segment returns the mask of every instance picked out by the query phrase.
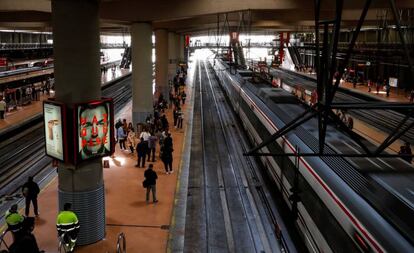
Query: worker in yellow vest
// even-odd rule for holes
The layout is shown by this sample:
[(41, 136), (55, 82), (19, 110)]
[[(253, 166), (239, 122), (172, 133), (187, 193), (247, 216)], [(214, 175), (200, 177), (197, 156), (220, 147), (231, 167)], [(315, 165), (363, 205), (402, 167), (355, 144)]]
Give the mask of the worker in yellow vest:
[(15, 240), (15, 234), (21, 230), (22, 229), (22, 225), (25, 217), (18, 213), (18, 206), (17, 204), (13, 204), (7, 212), (6, 211), (5, 218), (6, 222), (8, 226), (8, 231), (11, 231), (13, 235), (13, 240)]
[(75, 213), (71, 210), (72, 206), (71, 203), (64, 203), (64, 210), (59, 213), (57, 217), (57, 228), (58, 234), (61, 239), (63, 244), (66, 249), (66, 252), (71, 253), (69, 252), (74, 252), (74, 248), (76, 244), (77, 236), (80, 228), (79, 221)]

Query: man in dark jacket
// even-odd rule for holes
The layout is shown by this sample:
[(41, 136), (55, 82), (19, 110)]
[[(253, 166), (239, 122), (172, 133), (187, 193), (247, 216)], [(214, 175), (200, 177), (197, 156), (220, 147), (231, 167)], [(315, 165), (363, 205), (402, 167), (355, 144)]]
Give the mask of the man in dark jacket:
[(32, 232), (35, 226), (33, 217), (27, 217), (23, 222), (22, 229), (16, 235), (16, 239), (10, 247), (9, 250), (10, 253), (44, 253), (44, 251), (39, 249), (37, 244), (36, 239)]
[(146, 199), (147, 205), (149, 202), (149, 197), (150, 191), (152, 191), (153, 201), (153, 203), (159, 202), (158, 201), (156, 197), (156, 186), (157, 174), (153, 169), (153, 164), (149, 164), (149, 166), (147, 170), (145, 170), (144, 175), (146, 183), (145, 182), (146, 188)]
[(33, 177), (29, 175), (28, 180), (22, 187), (22, 192), (25, 198), (26, 207), (25, 210), (25, 217), (29, 216), (30, 204), (30, 202), (32, 202), (34, 207), (34, 212), (35, 216), (39, 216), (38, 209), (37, 197), (40, 191), (38, 184), (33, 181)]
[(137, 145), (136, 149), (137, 153), (137, 163), (135, 167), (140, 167), (141, 165), (141, 160), (142, 162), (142, 167), (146, 167), (145, 166), (146, 155), (148, 151), (148, 143), (143, 140), (145, 139), (141, 137), (140, 141)]

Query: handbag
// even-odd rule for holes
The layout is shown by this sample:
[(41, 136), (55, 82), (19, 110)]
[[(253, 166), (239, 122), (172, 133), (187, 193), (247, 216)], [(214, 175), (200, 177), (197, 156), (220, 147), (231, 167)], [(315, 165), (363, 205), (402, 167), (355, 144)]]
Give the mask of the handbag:
[(142, 183), (143, 187), (146, 188), (148, 187), (148, 182), (146, 178)]

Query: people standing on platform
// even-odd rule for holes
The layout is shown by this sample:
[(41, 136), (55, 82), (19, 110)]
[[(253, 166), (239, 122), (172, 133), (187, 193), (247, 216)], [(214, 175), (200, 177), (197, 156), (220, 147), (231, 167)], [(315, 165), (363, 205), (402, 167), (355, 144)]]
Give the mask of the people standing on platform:
[(16, 233), (17, 233), (22, 229), (22, 225), (24, 220), (24, 218), (18, 211), (18, 206), (17, 204), (13, 204), (10, 208), (5, 214), (5, 220), (8, 227), (7, 226), (7, 230), (11, 232), (13, 236), (13, 241), (17, 240), (16, 239)]
[(173, 111), (173, 120), (174, 126), (176, 129), (177, 125), (178, 117), (179, 108), (177, 107), (175, 107)]
[(150, 191), (152, 191), (153, 203), (157, 203), (158, 201), (156, 195), (156, 181), (158, 178), (157, 174), (153, 169), (153, 164), (149, 164), (148, 168), (144, 173), (145, 180), (144, 181), (144, 185), (146, 188), (146, 202), (148, 205), (149, 201), (149, 197)]
[(125, 133), (123, 126), (120, 126), (117, 130), (117, 140), (119, 141), (119, 145), (121, 150), (125, 150), (126, 148), (125, 143), (127, 135)]
[(148, 163), (150, 160), (151, 155), (152, 157), (152, 162), (155, 162), (156, 144), (158, 139), (154, 134), (152, 131), (148, 140)]
[(6, 102), (4, 100), (3, 96), (0, 96), (0, 119), (4, 119), (5, 118), (5, 114), (7, 106)]
[(77, 215), (72, 211), (72, 207), (71, 203), (65, 203), (62, 211), (58, 214), (57, 219), (56, 225), (59, 238), (62, 240), (63, 245), (68, 253), (74, 252), (74, 248), (76, 244), (78, 234), (80, 227), (79, 221)]
[(353, 129), (354, 122), (353, 124), (353, 118), (350, 116), (348, 116), (347, 123), (348, 128), (351, 130)]
[(356, 88), (357, 84), (357, 76), (356, 74), (353, 80), (353, 88)]
[(37, 183), (33, 181), (33, 177), (29, 176), (27, 181), (22, 187), (22, 191), (23, 195), (25, 198), (25, 217), (29, 216), (30, 204), (32, 201), (34, 208), (34, 212), (35, 216), (39, 216), (37, 199), (39, 192), (40, 194), (40, 189)]
[(370, 93), (372, 88), (372, 84), (370, 80), (368, 80), (367, 84), (368, 88), (368, 92)]
[(29, 85), (26, 89), (26, 95), (29, 101), (33, 100), (32, 99), (32, 90), (30, 86)]
[(413, 103), (414, 101), (414, 87), (411, 91), (410, 96), (410, 102)]
[(115, 127), (117, 130), (120, 126), (121, 128), (123, 124), (121, 120), (122, 119), (117, 119), (119, 120), (115, 123)]
[[(135, 167), (141, 167), (145, 167), (145, 163), (146, 157), (148, 150), (147, 152), (148, 147), (148, 143), (144, 141), (144, 137), (143, 139), (141, 136), (140, 141), (137, 145), (136, 149), (137, 153), (137, 163)], [(142, 164), (142, 166), (140, 165)], [(142, 163), (141, 162), (142, 160)]]
[(409, 163), (413, 162), (412, 161), (412, 156), (411, 158), (412, 152), (409, 142), (405, 142), (405, 144), (404, 145), (400, 147), (400, 152), (399, 150), (398, 154), (402, 155), (402, 159), (403, 159)]
[(45, 251), (39, 249), (36, 239), (32, 232), (33, 232), (35, 225), (34, 218), (32, 217), (26, 217), (22, 223), (22, 229), (18, 232), (16, 234), (16, 240), (10, 245), (9, 249), (9, 253), (44, 253)]
[(162, 147), (160, 149), (160, 156), (162, 161), (163, 161), (166, 173), (166, 174), (170, 174), (173, 173), (172, 162), (173, 164), (173, 154), (172, 156), (173, 150), (173, 145), (171, 135), (170, 133), (167, 133), (167, 137), (164, 139)]
[(384, 79), (384, 83), (386, 91), (386, 97), (389, 97), (391, 87), (390, 86), (389, 81), (388, 83), (387, 79)]
[(165, 115), (166, 114), (162, 115), (160, 119), (161, 121), (161, 125), (163, 130), (164, 130), (168, 129), (169, 125), (168, 121)]
[(184, 116), (182, 110), (181, 112), (181, 108), (178, 108), (178, 115), (177, 124), (176, 128), (182, 129), (183, 125), (183, 120)]
[(184, 90), (183, 90), (181, 94), (181, 98), (183, 106), (185, 104), (186, 96), (187, 96)]
[(130, 147), (131, 154), (135, 153), (134, 152), (134, 150), (136, 146), (136, 137), (135, 132), (133, 127), (132, 127), (130, 128), (129, 129), (129, 130), (127, 138), (127, 142), (129, 149)]

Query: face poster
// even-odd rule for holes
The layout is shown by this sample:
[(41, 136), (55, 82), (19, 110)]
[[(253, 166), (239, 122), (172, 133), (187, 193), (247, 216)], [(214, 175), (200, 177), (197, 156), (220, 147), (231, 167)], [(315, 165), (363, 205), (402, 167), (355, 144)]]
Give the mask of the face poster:
[(62, 119), (62, 110), (61, 106), (54, 104), (44, 102), (44, 121), (46, 145), (46, 153), (50, 156), (59, 160), (64, 160), (63, 143)]
[(91, 158), (110, 155), (111, 151), (111, 129), (110, 125), (111, 119), (111, 105), (109, 101), (99, 102), (79, 105), (77, 108), (78, 136), (78, 160), (85, 160)]

